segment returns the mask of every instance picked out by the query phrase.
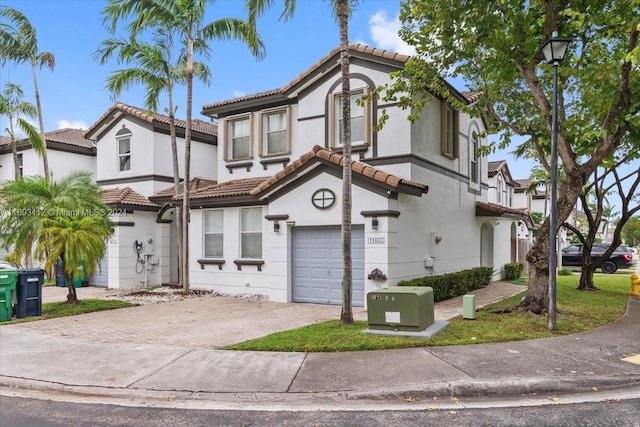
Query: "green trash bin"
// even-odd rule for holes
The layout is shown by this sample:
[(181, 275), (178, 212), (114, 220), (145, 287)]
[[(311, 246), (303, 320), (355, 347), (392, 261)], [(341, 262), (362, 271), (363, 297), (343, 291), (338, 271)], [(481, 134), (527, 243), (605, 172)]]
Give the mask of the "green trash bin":
[(6, 321), (11, 320), (13, 308), (13, 293), (16, 287), (18, 275), (18, 272), (16, 268), (10, 264), (0, 263), (0, 321)]

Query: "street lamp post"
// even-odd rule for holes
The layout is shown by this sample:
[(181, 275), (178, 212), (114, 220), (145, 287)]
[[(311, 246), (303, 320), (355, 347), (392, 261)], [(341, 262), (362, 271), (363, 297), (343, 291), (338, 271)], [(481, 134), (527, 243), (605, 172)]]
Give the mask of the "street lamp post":
[(545, 43), (541, 48), (545, 56), (547, 63), (553, 64), (553, 91), (551, 145), (551, 193), (549, 245), (550, 245), (549, 266), (549, 281), (548, 300), (549, 330), (556, 330), (556, 290), (557, 244), (556, 240), (558, 227), (557, 212), (557, 135), (558, 131), (557, 126), (557, 96), (558, 74), (558, 65), (564, 58), (566, 50), (571, 39), (559, 38), (557, 32), (553, 32), (552, 38)]

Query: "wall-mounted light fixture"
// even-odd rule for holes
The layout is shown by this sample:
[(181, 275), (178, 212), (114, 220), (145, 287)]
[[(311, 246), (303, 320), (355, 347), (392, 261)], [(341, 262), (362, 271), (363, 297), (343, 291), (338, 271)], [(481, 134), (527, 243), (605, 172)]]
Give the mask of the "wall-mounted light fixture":
[(373, 230), (377, 230), (379, 225), (379, 222), (377, 217), (372, 217), (372, 228)]
[(436, 235), (435, 238), (435, 243), (440, 243), (442, 240), (442, 236), (440, 235)]
[(291, 227), (290, 228), (295, 226), (296, 222), (295, 224), (295, 221), (287, 221), (286, 223), (287, 227)]
[(276, 219), (274, 222), (273, 229), (275, 233), (279, 232), (280, 228), (279, 222)]

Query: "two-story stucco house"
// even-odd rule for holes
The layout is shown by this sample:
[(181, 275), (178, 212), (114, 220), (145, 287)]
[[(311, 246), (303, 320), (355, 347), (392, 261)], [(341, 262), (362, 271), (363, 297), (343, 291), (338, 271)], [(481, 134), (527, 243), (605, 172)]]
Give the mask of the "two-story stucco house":
[[(47, 151), (50, 173), (56, 178), (60, 178), (73, 171), (83, 170), (92, 172), (95, 177), (96, 163), (96, 148), (92, 141), (85, 138), (83, 130), (66, 128), (45, 133)], [(42, 160), (26, 139), (22, 139), (15, 144), (18, 154), (19, 176), (44, 175), (44, 166)], [(15, 169), (10, 138), (0, 138), (0, 182), (15, 179)]]
[[(164, 204), (162, 198), (150, 200), (155, 193), (173, 192), (173, 167), (168, 117), (117, 102), (85, 132), (85, 137), (94, 140), (97, 148), (96, 182), (106, 190), (104, 200), (112, 209), (112, 218), (117, 226), (108, 243), (107, 254), (98, 273), (93, 279), (93, 284), (115, 288), (127, 288), (162, 284), (178, 280), (177, 246), (175, 224), (172, 220), (174, 209)], [(192, 123), (192, 158), (191, 171), (193, 175), (213, 178), (204, 182), (211, 185), (217, 174), (217, 125), (194, 119)], [(179, 172), (183, 176), (185, 121), (176, 119)]]
[[(74, 171), (90, 171), (95, 178), (96, 160), (96, 148), (92, 141), (85, 139), (83, 130), (66, 128), (45, 133), (46, 144), (50, 173), (56, 178), (60, 178)], [(18, 165), (18, 176), (44, 175), (44, 165), (42, 160), (26, 139), (22, 139), (16, 142), (16, 146)], [(11, 143), (11, 139), (7, 137), (0, 137), (0, 186), (5, 182), (16, 178), (15, 165)], [(4, 249), (0, 248), (0, 260), (6, 256)]]
[[(202, 113), (218, 120), (219, 143), (216, 183), (191, 192), (190, 278), (192, 286), (225, 292), (263, 294), (272, 300), (340, 304), (342, 271), (341, 216), (342, 185), (341, 96), (339, 50), (334, 50), (283, 88), (204, 105)], [(479, 266), (493, 266), (499, 278), (503, 264), (512, 261), (512, 245), (519, 217), (488, 201), (487, 160), (476, 155), (486, 125), (482, 117), (470, 117), (434, 95), (414, 124), (398, 106), (372, 99), (360, 104), (355, 100), (389, 82), (389, 72), (403, 69), (407, 56), (353, 43), (350, 47), (351, 98), (353, 162), (352, 227), (353, 305), (364, 306), (367, 292), (414, 277), (452, 272)], [(464, 103), (478, 102), (477, 94), (451, 91)], [(373, 127), (384, 108), (389, 117), (385, 126), (375, 133)]]

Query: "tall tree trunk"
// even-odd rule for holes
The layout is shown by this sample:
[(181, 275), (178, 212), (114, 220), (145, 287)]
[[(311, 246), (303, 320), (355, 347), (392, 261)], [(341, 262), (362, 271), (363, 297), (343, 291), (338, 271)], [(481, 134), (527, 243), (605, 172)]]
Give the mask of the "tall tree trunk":
[(353, 323), (352, 300), (352, 268), (351, 245), (351, 212), (352, 208), (351, 191), (351, 126), (350, 103), (351, 94), (350, 87), (348, 32), (349, 5), (347, 0), (338, 0), (338, 10), (340, 30), (340, 48), (342, 93), (343, 151), (344, 159), (342, 188), (343, 192), (342, 209), (342, 234), (343, 256), (342, 299), (341, 323), (346, 324)]
[(8, 120), (9, 132), (11, 144), (12, 154), (14, 165), (14, 179), (17, 180), (20, 178), (20, 168), (17, 150), (17, 142), (15, 138), (13, 123), (14, 118), (11, 112), (8, 116)]
[[(168, 95), (170, 135), (171, 141), (171, 146), (173, 169), (174, 192), (177, 196), (180, 190), (180, 179), (176, 132), (175, 119), (175, 115), (173, 103), (173, 87), (170, 81), (167, 88)], [(181, 264), (182, 256), (182, 252), (181, 250), (183, 246), (182, 237), (182, 210), (179, 206), (175, 206), (175, 211), (174, 215), (176, 231), (177, 249), (178, 257), (179, 275), (178, 277), (179, 285), (183, 285)]]
[(590, 263), (583, 267), (580, 278), (579, 283), (578, 290), (595, 290), (597, 289), (593, 284), (594, 273), (596, 269), (595, 263)]
[(46, 181), (49, 182), (50, 178), (48, 159), (47, 149), (47, 145), (45, 133), (43, 117), (38, 83), (37, 80), (36, 64), (32, 61), (32, 71), (34, 83), (36, 103), (37, 112), (38, 116), (40, 133), (42, 138), (43, 144), (42, 158), (43, 162), (44, 174)]
[(189, 207), (190, 162), (191, 138), (191, 126), (193, 78), (194, 71), (193, 64), (193, 35), (188, 33), (187, 40), (186, 76), (187, 82), (187, 95), (186, 118), (185, 141), (185, 148), (183, 206), (183, 258), (182, 263), (183, 269), (182, 273), (183, 281), (183, 290), (188, 291), (190, 286), (189, 279), (189, 220), (190, 216)]
[[(543, 314), (548, 312), (549, 297), (548, 293), (549, 285), (549, 261), (550, 249), (549, 216), (543, 222), (539, 228), (535, 244), (533, 245), (526, 258), (529, 263), (530, 271), (529, 284), (526, 296), (521, 305), (525, 309), (529, 310), (537, 314)], [(563, 224), (569, 216), (578, 199), (581, 188), (584, 183), (583, 174), (576, 169), (573, 174), (567, 174), (567, 181), (558, 183), (559, 187), (559, 198), (557, 202), (558, 224)], [(571, 180), (573, 183), (569, 184)]]

